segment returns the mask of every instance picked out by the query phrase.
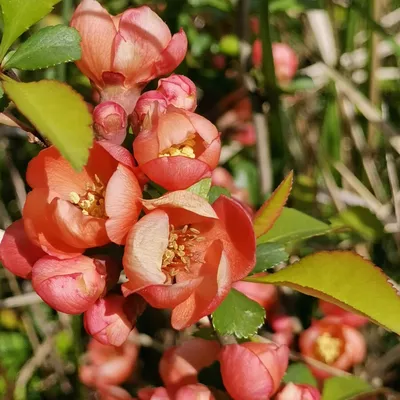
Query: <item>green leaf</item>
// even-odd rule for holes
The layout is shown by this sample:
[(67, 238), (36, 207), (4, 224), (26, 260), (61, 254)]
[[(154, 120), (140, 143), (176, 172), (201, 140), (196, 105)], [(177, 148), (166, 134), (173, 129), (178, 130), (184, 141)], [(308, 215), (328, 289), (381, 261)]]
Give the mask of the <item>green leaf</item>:
[(375, 215), (370, 210), (360, 206), (355, 206), (353, 207), (349, 207), (333, 218), (331, 220), (333, 224), (339, 224), (347, 226), (351, 228), (359, 234), (363, 238), (368, 241), (375, 241), (384, 235), (384, 228), (382, 224)]
[(264, 243), (257, 246), (256, 251), (256, 264), (252, 272), (252, 273), (256, 273), (263, 272), (279, 264), (288, 260), (289, 256), (286, 252), (284, 246), (280, 244), (276, 243)]
[(186, 190), (204, 198), (207, 199), (211, 186), (211, 178), (205, 178), (191, 186), (187, 189)]
[(302, 240), (315, 236), (323, 235), (333, 231), (333, 227), (315, 219), (292, 208), (284, 208), (280, 216), (277, 220), (272, 228), (264, 235), (258, 238), (257, 243), (275, 242), (280, 243), (287, 243), (295, 241)]
[(286, 203), (292, 187), (293, 181), (293, 172), (291, 171), (287, 177), (283, 181), (270, 197), (257, 212), (254, 217), (254, 228), (255, 234), (257, 238), (269, 231), (276, 221), (280, 215), (284, 206)]
[(33, 70), (50, 67), (58, 64), (77, 60), (81, 58), (80, 36), (77, 30), (63, 25), (45, 27), (33, 35), (26, 41), (22, 43), (5, 64), (4, 69), (15, 68), (22, 70)]
[(0, 0), (0, 3), (2, 10), (4, 26), (3, 35), (0, 47), (0, 59), (2, 60), (7, 51), (17, 38), (34, 24), (52, 11), (54, 5), (62, 0)]
[(354, 396), (359, 394), (368, 392), (374, 390), (368, 383), (361, 379), (355, 376), (351, 376), (349, 377), (334, 377), (326, 380), (324, 386), (322, 400), (347, 400)]
[(400, 297), (383, 272), (377, 267), (357, 254), (346, 251), (333, 251), (331, 252), (322, 252), (311, 255), (275, 273), (260, 277), (250, 277), (245, 279), (248, 281), (287, 286), (309, 295), (331, 302), (349, 311), (357, 313), (367, 317), (376, 323), (400, 335)]
[(294, 363), (289, 366), (283, 378), (283, 383), (287, 383), (291, 382), (297, 384), (305, 384), (317, 387), (317, 382), (315, 378), (308, 367), (308, 366), (302, 363)]
[(265, 319), (265, 312), (264, 308), (254, 301), (250, 299), (240, 292), (232, 288), (228, 295), (212, 315), (213, 326), (220, 335), (234, 335), (239, 338), (247, 338), (254, 335), (263, 324)]
[(36, 128), (36, 129), (53, 143), (64, 157), (68, 160), (75, 169), (79, 170), (86, 164), (89, 154), (89, 149), (92, 145), (93, 139), (92, 128), (91, 130), (92, 119), (87, 107), (82, 97), (70, 87), (57, 81), (44, 81), (28, 83), (21, 83), (9, 80), (3, 82), (3, 87), (5, 91), (18, 108), (29, 120)]
[(224, 195), (228, 197), (231, 197), (231, 195), (229, 191), (226, 188), (218, 186), (212, 186), (209, 192), (208, 197), (209, 203), (212, 204), (222, 195)]

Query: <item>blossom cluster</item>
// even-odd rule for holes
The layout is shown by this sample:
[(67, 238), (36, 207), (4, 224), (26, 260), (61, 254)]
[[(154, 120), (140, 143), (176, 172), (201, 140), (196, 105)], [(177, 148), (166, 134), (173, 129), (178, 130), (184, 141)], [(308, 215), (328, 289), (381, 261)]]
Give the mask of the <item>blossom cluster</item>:
[[(93, 129), (96, 137), (86, 165), (80, 172), (75, 171), (53, 146), (42, 150), (29, 164), (25, 178), (32, 189), (28, 194), (22, 218), (7, 229), (0, 246), (0, 255), (3, 265), (18, 276), (32, 280), (32, 287), (46, 303), (58, 311), (70, 314), (84, 313), (84, 324), (88, 333), (104, 344), (119, 346), (125, 342), (147, 304), (153, 307), (172, 310), (171, 323), (176, 330), (186, 328), (214, 311), (226, 296), (234, 283), (247, 276), (255, 264), (255, 238), (250, 215), (238, 201), (221, 195), (212, 205), (206, 199), (185, 189), (210, 176), (218, 163), (221, 148), (220, 133), (212, 123), (195, 112), (197, 104), (196, 85), (183, 75), (171, 75), (159, 80), (156, 89), (141, 93), (148, 82), (172, 72), (182, 61), (187, 51), (187, 39), (183, 30), (172, 36), (167, 25), (147, 6), (131, 9), (116, 17), (112, 16), (95, 0), (83, 0), (75, 11), (71, 23), (82, 35), (82, 59), (76, 63), (90, 81), (99, 104), (93, 109)], [(133, 152), (122, 146), (129, 129), (134, 133)], [(147, 189), (153, 185), (163, 188), (162, 193), (149, 198)]]

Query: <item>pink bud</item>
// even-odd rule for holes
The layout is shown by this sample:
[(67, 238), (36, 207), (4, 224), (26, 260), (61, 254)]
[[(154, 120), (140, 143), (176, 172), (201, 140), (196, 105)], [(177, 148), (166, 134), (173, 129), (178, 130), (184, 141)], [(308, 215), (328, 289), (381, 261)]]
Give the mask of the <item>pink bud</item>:
[(94, 129), (99, 140), (104, 140), (118, 145), (122, 144), (126, 136), (127, 128), (127, 115), (123, 107), (116, 103), (111, 101), (106, 101), (96, 106), (93, 112)]
[(272, 396), (277, 390), (288, 365), (289, 350), (287, 346), (280, 346), (270, 343), (259, 343), (248, 342), (241, 344), (228, 345), (223, 348), (220, 353), (221, 372), (224, 385), (229, 394), (235, 399), (247, 400), (262, 399), (266, 399)]
[(220, 347), (219, 342), (206, 340), (199, 338), (194, 338), (185, 342), (178, 346), (175, 346), (165, 351), (159, 365), (159, 371), (164, 384), (169, 390), (175, 391), (180, 387), (185, 385), (198, 383), (197, 376), (200, 370), (211, 365), (217, 358)]
[(135, 400), (126, 390), (118, 386), (100, 385), (97, 392), (99, 396), (99, 400)]
[(368, 318), (351, 312), (344, 309), (332, 303), (326, 301), (320, 300), (319, 302), (319, 306), (323, 313), (329, 318), (335, 319), (344, 324), (352, 327), (357, 328), (361, 327), (368, 323)]
[(247, 282), (243, 281), (239, 281), (234, 283), (232, 287), (246, 295), (249, 298), (255, 301), (268, 311), (276, 304), (277, 300), (277, 288), (273, 285), (267, 285), (260, 283)]
[(193, 111), (197, 108), (196, 86), (190, 79), (183, 75), (173, 75), (159, 80), (158, 87), (158, 91), (164, 95), (169, 105), (172, 105), (178, 108), (184, 109), (188, 111)]
[(31, 279), (32, 268), (36, 261), (45, 255), (42, 249), (31, 242), (27, 236), (24, 229), (24, 223), (22, 219), (20, 219), (7, 228), (0, 243), (0, 259), (4, 267), (6, 268), (14, 274), (20, 277), (27, 279)]
[(79, 314), (90, 308), (104, 291), (106, 286), (106, 270), (102, 262), (98, 263), (97, 260), (82, 255), (71, 259), (61, 260), (54, 257), (47, 256), (40, 259), (34, 266), (32, 272), (32, 280), (33, 288), (43, 300), (55, 310), (69, 314)]
[(138, 332), (133, 331), (128, 339), (123, 345), (119, 347), (104, 345), (92, 338), (89, 343), (87, 352), (85, 355), (85, 364), (81, 366), (79, 373), (81, 381), (86, 385), (91, 387), (108, 386), (112, 386), (121, 384), (126, 381), (131, 377), (136, 366), (136, 362), (138, 357), (139, 348), (135, 341)]
[(134, 132), (138, 132), (140, 129), (140, 127), (147, 115), (150, 119), (155, 110), (161, 113), (165, 112), (168, 104), (166, 99), (163, 94), (156, 90), (152, 90), (144, 93), (140, 97), (132, 114), (132, 123), (134, 128)]
[(106, 276), (106, 285), (105, 292), (102, 294), (105, 295), (107, 291), (111, 290), (118, 282), (122, 268), (122, 265), (120, 265), (113, 259), (109, 256), (103, 255), (96, 255), (92, 257), (96, 265), (97, 271), (101, 274)]
[(120, 295), (114, 294), (110, 294), (105, 297), (100, 299), (84, 313), (84, 324), (86, 331), (101, 343), (106, 345), (121, 346), (127, 339), (130, 333), (134, 327), (138, 318), (144, 310), (146, 304), (142, 298), (137, 295), (133, 295), (126, 298)]
[(288, 383), (283, 390), (278, 393), (275, 400), (320, 400), (321, 396), (319, 391), (316, 388), (309, 385), (300, 385), (292, 383)]
[(156, 388), (145, 388), (138, 391), (138, 396), (139, 400), (171, 400), (171, 399), (167, 391), (164, 387), (158, 387)]
[(209, 389), (205, 386), (201, 384), (192, 384), (194, 385), (189, 385), (181, 387), (176, 393), (174, 397), (173, 396), (174, 400), (215, 400), (215, 398)]
[(296, 73), (299, 64), (298, 58), (296, 54), (291, 47), (286, 44), (282, 43), (273, 43), (272, 47), (274, 63), (276, 76), (278, 80), (282, 84), (286, 84), (290, 82), (293, 78)]

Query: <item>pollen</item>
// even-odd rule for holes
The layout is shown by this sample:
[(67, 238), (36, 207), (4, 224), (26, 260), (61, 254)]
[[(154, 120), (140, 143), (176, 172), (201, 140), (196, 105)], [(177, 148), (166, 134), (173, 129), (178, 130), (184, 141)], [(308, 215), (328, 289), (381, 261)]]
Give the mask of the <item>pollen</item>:
[(316, 341), (316, 349), (317, 353), (322, 360), (327, 364), (331, 364), (337, 360), (341, 354), (341, 350), (343, 346), (343, 341), (339, 338), (334, 338), (330, 333), (326, 332), (320, 335)]
[(81, 209), (83, 214), (89, 216), (100, 218), (106, 218), (104, 198), (105, 192), (105, 188), (99, 177), (95, 174), (95, 181), (92, 183), (86, 183), (86, 190), (85, 195), (81, 196), (76, 192), (71, 192), (69, 195), (69, 199), (71, 203), (75, 205)]
[(195, 135), (191, 133), (185, 141), (177, 145), (174, 145), (162, 151), (159, 155), (159, 157), (165, 157), (182, 156), (194, 159), (195, 157), (195, 153), (193, 147), (194, 147), (196, 143), (194, 139), (195, 139)]
[(170, 231), (167, 250), (164, 253), (162, 263), (162, 267), (165, 273), (171, 277), (173, 277), (183, 270), (189, 273), (191, 262), (201, 262), (197, 254), (193, 252), (193, 247), (195, 243), (206, 239), (199, 234), (201, 233), (198, 229), (192, 228), (188, 225), (186, 225), (180, 228), (176, 228), (172, 225), (170, 225)]

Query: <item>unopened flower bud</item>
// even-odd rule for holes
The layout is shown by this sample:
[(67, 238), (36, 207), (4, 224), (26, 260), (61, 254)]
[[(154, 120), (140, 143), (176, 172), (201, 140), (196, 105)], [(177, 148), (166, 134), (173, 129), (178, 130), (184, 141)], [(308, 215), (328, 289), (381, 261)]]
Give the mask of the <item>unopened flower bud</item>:
[(167, 100), (168, 104), (189, 111), (193, 111), (197, 108), (196, 86), (190, 79), (185, 76), (181, 75), (174, 75), (159, 80), (158, 87), (158, 91), (164, 95)]
[(20, 219), (8, 227), (5, 232), (0, 244), (0, 260), (5, 268), (6, 268), (14, 274), (20, 277), (27, 279), (31, 279), (32, 268), (36, 261), (45, 255), (42, 249), (31, 242), (25, 232), (23, 219)]
[(122, 144), (126, 136), (127, 128), (127, 115), (123, 107), (116, 103), (111, 101), (106, 101), (96, 106), (93, 112), (94, 129), (99, 140), (104, 140), (118, 145)]
[(69, 314), (79, 314), (85, 311), (94, 304), (104, 291), (106, 286), (106, 269), (102, 263), (98, 264), (96, 260), (82, 255), (71, 259), (62, 260), (48, 256), (41, 258), (34, 266), (32, 272), (32, 280), (33, 288), (43, 300), (55, 310)]
[(161, 113), (165, 112), (168, 103), (165, 97), (161, 92), (154, 90), (143, 93), (140, 97), (132, 114), (132, 121), (133, 129), (135, 133), (139, 131), (142, 124), (147, 115), (150, 119), (156, 108), (158, 112)]
[(100, 299), (84, 313), (84, 324), (86, 331), (101, 343), (107, 345), (120, 346), (125, 342), (136, 323), (137, 318), (144, 310), (146, 303), (139, 295), (132, 295), (126, 298), (120, 295), (110, 294), (105, 297)]
[(283, 390), (279, 392), (276, 396), (276, 400), (320, 400), (321, 396), (317, 388), (304, 384), (301, 385), (290, 382), (285, 386)]

